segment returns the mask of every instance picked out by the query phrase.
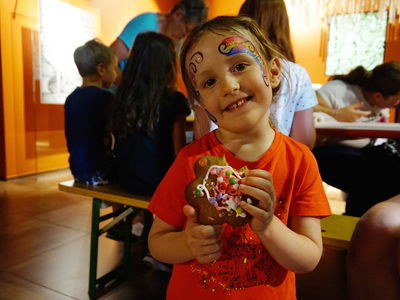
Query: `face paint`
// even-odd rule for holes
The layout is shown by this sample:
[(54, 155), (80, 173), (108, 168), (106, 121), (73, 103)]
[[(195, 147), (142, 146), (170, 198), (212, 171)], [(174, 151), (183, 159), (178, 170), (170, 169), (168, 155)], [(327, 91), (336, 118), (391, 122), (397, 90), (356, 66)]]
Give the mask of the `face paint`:
[(190, 60), (189, 66), (189, 70), (193, 73), (196, 74), (197, 72), (197, 65), (201, 63), (203, 60), (203, 54), (201, 52), (197, 52), (193, 54)]
[(245, 53), (253, 57), (253, 58), (260, 67), (263, 75), (263, 80), (267, 87), (269, 86), (266, 69), (264, 64), (257, 50), (252, 43), (248, 40), (242, 37), (238, 36), (234, 36), (226, 38), (222, 41), (218, 48), (219, 52), (222, 54), (229, 56), (242, 53)]
[[(203, 54), (200, 52), (195, 52), (190, 59), (189, 66), (190, 75), (191, 75), (192, 84), (195, 86), (195, 75), (197, 72), (197, 65), (201, 63), (203, 60)], [(197, 98), (201, 97), (200, 96), (200, 94), (197, 88), (195, 93)]]

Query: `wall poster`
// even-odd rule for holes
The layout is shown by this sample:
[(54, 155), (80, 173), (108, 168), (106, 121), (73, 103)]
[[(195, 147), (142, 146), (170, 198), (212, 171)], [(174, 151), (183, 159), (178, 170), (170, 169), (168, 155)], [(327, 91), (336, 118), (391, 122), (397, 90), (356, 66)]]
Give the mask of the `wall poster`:
[(40, 87), (41, 93), (40, 102), (46, 104), (64, 104), (66, 97), (78, 86), (80, 86), (82, 81), (74, 62), (73, 57), (73, 53), (76, 48), (82, 45), (87, 41), (94, 38), (96, 34), (96, 15), (90, 12), (59, 0), (40, 0), (39, 5), (39, 11), (40, 29), (39, 33), (40, 55), (39, 65)]
[(357, 13), (336, 15), (329, 18), (328, 48), (327, 51), (326, 75), (346, 74), (351, 70), (360, 65), (369, 70), (373, 69), (377, 65), (383, 63), (385, 46), (387, 19), (387, 10), (381, 12)]

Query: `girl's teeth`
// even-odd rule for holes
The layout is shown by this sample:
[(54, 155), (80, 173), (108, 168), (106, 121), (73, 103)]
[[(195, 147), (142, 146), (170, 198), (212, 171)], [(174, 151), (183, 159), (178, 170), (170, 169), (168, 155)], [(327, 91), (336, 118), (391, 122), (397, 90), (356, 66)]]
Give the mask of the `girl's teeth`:
[(239, 107), (245, 103), (245, 100), (243, 99), (241, 100), (240, 100), (236, 103), (232, 104), (228, 109), (229, 110), (233, 110), (237, 108), (238, 107)]

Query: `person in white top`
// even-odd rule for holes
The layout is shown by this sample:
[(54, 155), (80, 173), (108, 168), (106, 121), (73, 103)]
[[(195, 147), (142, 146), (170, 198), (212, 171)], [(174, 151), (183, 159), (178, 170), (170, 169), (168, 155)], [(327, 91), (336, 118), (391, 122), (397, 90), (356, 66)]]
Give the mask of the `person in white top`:
[(339, 121), (345, 122), (364, 121), (371, 121), (386, 122), (389, 114), (388, 108), (400, 105), (400, 62), (393, 61), (384, 63), (375, 67), (372, 71), (367, 71), (364, 67), (359, 66), (346, 75), (339, 75), (333, 76), (333, 80), (325, 84), (317, 91), (317, 95), (319, 103), (314, 109), (314, 111), (327, 113)]
[[(313, 152), (317, 159), (322, 177), (325, 182), (338, 188), (347, 193), (346, 206), (346, 215), (360, 216), (376, 203), (390, 198), (399, 193), (400, 189), (397, 177), (391, 174), (400, 174), (400, 143), (395, 141), (381, 145), (374, 145), (372, 140), (370, 144), (365, 143), (358, 145), (350, 144), (342, 139), (328, 138), (324, 143), (314, 148)], [(346, 122), (388, 122), (389, 108), (400, 106), (400, 62), (392, 61), (376, 66), (371, 72), (360, 66), (356, 68), (346, 75), (334, 76), (333, 80), (322, 86), (317, 92), (319, 104), (313, 109), (317, 112), (322, 112), (327, 114), (339, 121)]]

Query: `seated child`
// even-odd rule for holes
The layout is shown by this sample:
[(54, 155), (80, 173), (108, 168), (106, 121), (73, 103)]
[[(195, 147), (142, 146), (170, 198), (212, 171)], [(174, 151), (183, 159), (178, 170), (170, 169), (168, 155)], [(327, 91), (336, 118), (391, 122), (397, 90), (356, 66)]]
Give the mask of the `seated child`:
[(67, 147), (70, 155), (69, 162), (71, 171), (76, 181), (87, 184), (96, 185), (107, 183), (107, 176), (106, 172), (107, 162), (105, 147), (103, 142), (105, 134), (106, 117), (106, 113), (113, 97), (112, 93), (106, 90), (115, 81), (117, 74), (117, 58), (112, 49), (96, 40), (90, 40), (83, 45), (77, 48), (74, 53), (74, 60), (79, 72), (82, 77), (82, 86), (77, 88), (67, 97), (64, 108), (65, 114), (65, 134), (67, 143)]
[[(172, 163), (180, 149), (185, 145), (185, 128), (186, 116), (190, 114), (188, 102), (184, 95), (176, 90), (176, 79), (177, 59), (173, 42), (169, 37), (156, 32), (146, 32), (138, 35), (134, 42), (132, 50), (122, 75), (122, 81), (118, 88), (110, 113), (108, 128), (115, 138), (115, 150), (114, 148), (117, 181), (127, 191), (138, 195), (151, 196)], [(141, 235), (147, 248), (147, 236), (154, 216), (148, 211), (142, 211), (142, 218), (144, 222), (143, 234), (138, 230), (135, 235)], [(133, 228), (134, 232), (140, 224), (136, 223)]]
[[(205, 135), (182, 149), (151, 199), (149, 208), (156, 216), (149, 235), (149, 248), (154, 258), (174, 266), (167, 292), (167, 299), (280, 299), (296, 299), (295, 273), (311, 272), (319, 262), (322, 252), (320, 218), (331, 214), (315, 159), (307, 147), (272, 128), (269, 121), (269, 110), (274, 90), (280, 83), (279, 53), (264, 36), (254, 21), (246, 17), (225, 17), (218, 17), (199, 26), (190, 33), (181, 50), (181, 69), (190, 98), (197, 101), (218, 125), (218, 129)], [(204, 155), (209, 156), (223, 156), (231, 167), (238, 170), (245, 166), (249, 169), (236, 187), (240, 192), (258, 200), (258, 206), (242, 201), (236, 211), (252, 215), (250, 222), (237, 228), (229, 225), (201, 225), (196, 211), (186, 200), (186, 187), (196, 176), (194, 168), (195, 162)], [(196, 195), (197, 190), (190, 193)]]

